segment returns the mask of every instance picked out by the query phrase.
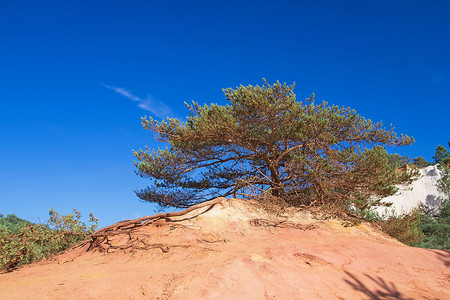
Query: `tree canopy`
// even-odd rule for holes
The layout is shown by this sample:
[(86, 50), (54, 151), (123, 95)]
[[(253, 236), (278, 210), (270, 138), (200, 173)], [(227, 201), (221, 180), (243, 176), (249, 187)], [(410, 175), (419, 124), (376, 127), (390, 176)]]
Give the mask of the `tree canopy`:
[(33, 225), (33, 223), (29, 222), (30, 221), (18, 217), (14, 214), (9, 214), (5, 217), (4, 215), (0, 213), (0, 226), (2, 226), (16, 234), (19, 233), (21, 228), (25, 226)]
[(419, 168), (424, 168), (429, 166), (433, 164), (429, 162), (422, 156), (420, 156), (413, 159), (412, 163)]
[[(434, 161), (436, 164), (440, 164), (443, 160), (447, 160), (450, 158), (450, 154), (449, 152), (444, 146), (440, 145), (436, 148), (435, 153), (435, 154), (433, 157)], [(450, 146), (450, 140), (449, 142), (449, 148)]]
[(401, 156), (400, 154), (394, 153), (396, 154), (388, 154), (388, 163), (392, 165), (393, 167), (398, 168), (402, 167), (405, 165), (409, 164), (411, 161), (411, 159), (407, 156)]
[(399, 146), (412, 144), (413, 139), (405, 135), (397, 136), (392, 126), (386, 130), (382, 123), (375, 123), (360, 116), (353, 109), (331, 105), (326, 102), (316, 103), (313, 95), (303, 101), (297, 101), (293, 85), (277, 83), (270, 85), (264, 80), (265, 84), (261, 86), (240, 86), (235, 89), (223, 89), (228, 105), (211, 104), (202, 106), (195, 102), (187, 104), (190, 114), (184, 123), (174, 117), (160, 122), (150, 117), (141, 118), (143, 127), (155, 133), (156, 140), (170, 144), (164, 149), (151, 150), (147, 148), (135, 151), (137, 174), (153, 180), (148, 187), (136, 192), (140, 199), (162, 205), (182, 208), (220, 196), (238, 196), (244, 198), (266, 196), (282, 199), (290, 205), (328, 204), (342, 207), (353, 205), (361, 209), (380, 204), (380, 197), (393, 194), (396, 190), (394, 184), (398, 182), (398, 175), (388, 162), (385, 146)]

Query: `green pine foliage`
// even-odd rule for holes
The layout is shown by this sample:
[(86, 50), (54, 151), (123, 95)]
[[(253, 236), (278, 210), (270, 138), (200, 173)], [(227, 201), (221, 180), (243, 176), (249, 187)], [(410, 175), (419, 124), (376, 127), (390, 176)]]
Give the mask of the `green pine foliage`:
[(242, 86), (223, 90), (228, 104), (223, 106), (215, 104), (201, 106), (197, 103), (187, 104), (190, 114), (185, 122), (172, 118), (160, 122), (148, 116), (142, 119), (143, 127), (155, 133), (158, 141), (168, 143), (168, 148), (155, 150), (148, 149), (135, 151), (137, 173), (141, 176), (152, 180), (147, 188), (137, 191), (138, 198), (164, 206), (183, 208), (220, 196), (230, 196), (261, 199), (269, 197), (282, 199), (289, 205), (319, 205), (344, 209), (355, 205), (359, 210), (381, 205), (380, 198), (396, 193), (395, 185), (401, 179), (389, 163), (385, 146), (400, 146), (412, 144), (413, 139), (407, 136), (397, 136), (392, 127), (385, 129), (382, 123), (375, 123), (358, 115), (353, 109), (331, 105), (325, 102), (317, 103), (313, 96), (301, 102), (296, 100), (292, 85), (277, 83), (271, 85), (266, 82), (264, 86)]
[[(450, 153), (441, 145), (436, 148), (436, 153), (434, 157), (435, 163), (438, 163), (438, 167), (441, 173), (441, 177), (437, 183), (438, 189), (445, 194), (447, 198), (442, 205), (441, 209), (436, 214), (434, 210), (422, 205), (407, 214), (395, 215), (389, 217), (381, 216), (371, 210), (365, 210), (357, 211), (358, 215), (371, 222), (378, 224), (382, 229), (386, 233), (406, 244), (417, 247), (435, 249), (450, 249)], [(431, 165), (421, 156), (413, 160), (413, 164), (419, 167), (425, 167)], [(397, 164), (403, 158), (398, 155), (391, 155), (390, 160), (391, 164)]]
[(82, 218), (80, 212), (74, 209), (72, 213), (65, 215), (61, 215), (52, 209), (50, 209), (48, 222), (45, 224), (33, 224), (21, 219), (21, 223), (26, 226), (21, 226), (18, 232), (12, 231), (6, 226), (0, 226), (0, 269), (10, 270), (21, 265), (37, 261), (67, 249), (77, 243), (81, 241), (94, 232), (97, 227), (98, 221), (91, 213), (89, 221), (91, 225), (89, 226), (79, 220)]
[(400, 156), (402, 155), (395, 153), (397, 154), (388, 154), (388, 163), (394, 167), (395, 168), (399, 168), (404, 166), (405, 165), (410, 164), (411, 161), (409, 157), (407, 156)]
[(434, 161), (436, 164), (440, 164), (443, 160), (448, 159), (448, 158), (450, 155), (449, 151), (444, 147), (444, 146), (440, 145), (436, 148), (435, 153), (435, 154), (433, 157)]
[(412, 164), (419, 168), (424, 168), (429, 166), (433, 163), (426, 161), (426, 159), (422, 157), (424, 156), (420, 156), (413, 159)]
[[(441, 177), (438, 181), (437, 185), (439, 190), (445, 194), (447, 199), (444, 202), (441, 209), (438, 214), (434, 214), (430, 211), (424, 211), (421, 217), (421, 229), (425, 235), (425, 237), (422, 242), (417, 245), (420, 247), (438, 249), (450, 249), (450, 169), (450, 152), (441, 145), (436, 148), (436, 152), (434, 158), (436, 163), (438, 163), (438, 167), (441, 173)], [(450, 139), (448, 145), (450, 149)]]
[[(434, 159), (439, 162), (438, 168), (439, 168), (441, 173), (441, 177), (439, 181), (438, 182), (438, 189), (445, 194), (446, 194), (448, 199), (450, 199), (450, 152), (446, 150), (443, 146), (439, 145), (436, 150), (436, 153)], [(449, 149), (450, 147), (450, 139), (448, 143)]]
[(396, 214), (395, 213), (387, 215), (386, 214), (380, 215), (377, 211), (369, 210), (364, 210), (357, 212), (358, 216), (374, 224), (378, 225), (381, 230), (387, 234), (403, 243), (410, 245), (415, 245), (423, 240), (424, 236), (420, 226), (421, 224), (421, 218), (420, 207), (414, 209), (408, 213)]
[(392, 215), (385, 219), (378, 219), (377, 224), (381, 227), (384, 232), (395, 238), (405, 244), (412, 245), (420, 242), (424, 238), (424, 234), (421, 230), (421, 215), (419, 209), (415, 209), (410, 212), (398, 215), (396, 214)]
[(439, 168), (441, 173), (441, 177), (438, 181), (437, 184), (438, 190), (445, 194), (447, 198), (447, 200), (450, 200), (450, 158), (448, 158), (448, 161), (445, 161), (445, 164), (441, 164), (437, 167)]
[(443, 206), (441, 210), (438, 214), (434, 215), (429, 211), (426, 211), (420, 215), (420, 228), (424, 235), (423, 241), (413, 244), (413, 245), (418, 247), (436, 249), (450, 249), (450, 201), (446, 201)]
[(34, 224), (24, 219), (22, 219), (13, 214), (9, 214), (5, 217), (4, 215), (0, 213), (0, 227), (3, 227), (2, 226), (8, 230), (9, 230), (14, 233), (17, 234), (19, 233), (22, 227), (32, 225)]

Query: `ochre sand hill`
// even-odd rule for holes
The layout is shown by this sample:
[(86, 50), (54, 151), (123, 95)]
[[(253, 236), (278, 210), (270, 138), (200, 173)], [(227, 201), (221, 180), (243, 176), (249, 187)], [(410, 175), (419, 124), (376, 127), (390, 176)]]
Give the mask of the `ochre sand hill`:
[(221, 198), (208, 203), (185, 214), (169, 217), (163, 214), (158, 217), (145, 219), (136, 227), (131, 222), (120, 222), (98, 233), (95, 244), (86, 242), (50, 259), (32, 265), (28, 265), (9, 273), (0, 274), (0, 299), (7, 299), (450, 299), (450, 252), (407, 247), (367, 224), (345, 227), (340, 221), (315, 217), (306, 212), (286, 211), (275, 217), (258, 208), (254, 204), (242, 200)]

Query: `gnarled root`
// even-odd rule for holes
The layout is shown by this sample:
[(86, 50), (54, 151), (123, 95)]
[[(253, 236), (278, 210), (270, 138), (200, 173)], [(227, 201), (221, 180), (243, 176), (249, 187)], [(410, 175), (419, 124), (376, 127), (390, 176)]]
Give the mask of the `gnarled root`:
[[(117, 223), (103, 228), (90, 235), (91, 240), (86, 240), (75, 246), (80, 247), (90, 244), (86, 251), (96, 249), (107, 252), (111, 250), (124, 250), (128, 249), (145, 250), (156, 248), (160, 248), (162, 252), (168, 252), (169, 246), (158, 243), (156, 244), (148, 244), (142, 239), (135, 237), (134, 239), (131, 235), (132, 231), (138, 228), (152, 224), (158, 226), (162, 226), (174, 222), (171, 218), (185, 215), (197, 209), (205, 207), (209, 207), (208, 210), (212, 208), (215, 205), (227, 199), (224, 198), (218, 198), (213, 200), (200, 203), (192, 206), (184, 210), (177, 212), (160, 213), (153, 215), (147, 216), (132, 220), (121, 221)], [(128, 235), (128, 240), (124, 244), (118, 245), (113, 245), (110, 238), (119, 235)], [(185, 245), (173, 245), (169, 247), (188, 247)], [(175, 227), (183, 226), (180, 224), (176, 224)]]

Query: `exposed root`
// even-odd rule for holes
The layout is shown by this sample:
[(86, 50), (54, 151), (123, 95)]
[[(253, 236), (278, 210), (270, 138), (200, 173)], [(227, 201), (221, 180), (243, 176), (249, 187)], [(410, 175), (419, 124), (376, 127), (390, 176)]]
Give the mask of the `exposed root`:
[[(176, 217), (185, 215), (190, 212), (203, 207), (209, 207), (208, 210), (215, 205), (227, 199), (223, 198), (218, 198), (213, 200), (200, 203), (192, 206), (182, 211), (176, 212), (160, 213), (153, 215), (147, 216), (132, 220), (126, 220), (103, 228), (95, 232), (90, 236), (91, 240), (87, 240), (76, 245), (78, 247), (82, 247), (89, 244), (87, 251), (98, 249), (107, 253), (111, 250), (125, 250), (129, 249), (142, 250), (147, 250), (156, 248), (160, 248), (163, 253), (167, 252), (170, 247), (190, 247), (186, 245), (173, 245), (169, 246), (161, 244), (147, 244), (144, 240), (137, 238), (132, 238), (131, 234), (135, 229), (152, 224), (159, 227), (165, 225), (172, 224), (169, 230), (181, 227), (188, 227), (181, 224), (173, 224), (174, 220), (170, 217)], [(110, 238), (119, 235), (128, 235), (128, 241), (121, 245), (113, 245)]]
[(200, 233), (200, 239), (198, 239), (198, 241), (203, 242), (211, 243), (226, 242), (224, 243), (228, 242), (228, 237), (230, 233), (228, 233), (228, 234), (225, 238), (216, 240), (211, 240), (205, 239)]
[[(113, 225), (102, 228), (91, 235), (91, 239), (78, 244), (77, 247), (83, 247), (89, 245), (86, 251), (90, 251), (96, 249), (102, 252), (109, 253), (115, 251), (126, 251), (141, 250), (160, 249), (163, 253), (167, 253), (171, 247), (197, 247), (193, 245), (170, 245), (159, 243), (150, 243), (151, 236), (147, 235), (134, 236), (132, 232), (143, 226), (152, 225), (156, 227), (168, 226), (167, 232), (171, 231), (177, 228), (191, 228), (192, 226), (181, 224), (179, 219), (171, 219), (175, 217), (183, 216), (199, 208), (208, 207), (208, 209), (199, 213), (199, 215), (209, 210), (215, 205), (225, 200), (225, 198), (217, 198), (217, 199), (200, 203), (178, 212), (161, 213), (132, 220), (127, 220), (119, 222)], [(319, 227), (314, 224), (304, 225), (292, 222), (288, 222), (288, 217), (284, 220), (270, 220), (261, 218), (250, 220), (250, 224), (254, 226), (259, 226), (283, 228), (289, 228), (303, 230), (311, 230)], [(227, 242), (228, 237), (215, 240), (207, 239), (200, 235), (199, 242), (203, 242), (211, 244), (216, 243)], [(208, 248), (201, 247), (202, 249), (213, 250)]]
[(276, 227), (279, 228), (288, 228), (304, 230), (304, 231), (318, 228), (318, 226), (314, 224), (301, 224), (290, 222), (285, 221), (287, 220), (278, 220), (258, 219), (252, 219), (251, 221), (250, 219), (250, 224), (254, 226)]
[(194, 210), (204, 207), (209, 206), (211, 207), (227, 199), (223, 198), (218, 198), (213, 200), (200, 203), (192, 206), (184, 210), (177, 212), (160, 213), (153, 215), (147, 216), (132, 220), (126, 220), (118, 222), (116, 224), (105, 227), (99, 230), (92, 235), (94, 236), (109, 231), (114, 231), (122, 228), (127, 229), (145, 225), (153, 222), (159, 219), (168, 219), (168, 221), (172, 221), (168, 218), (172, 217), (181, 216), (186, 214)]

